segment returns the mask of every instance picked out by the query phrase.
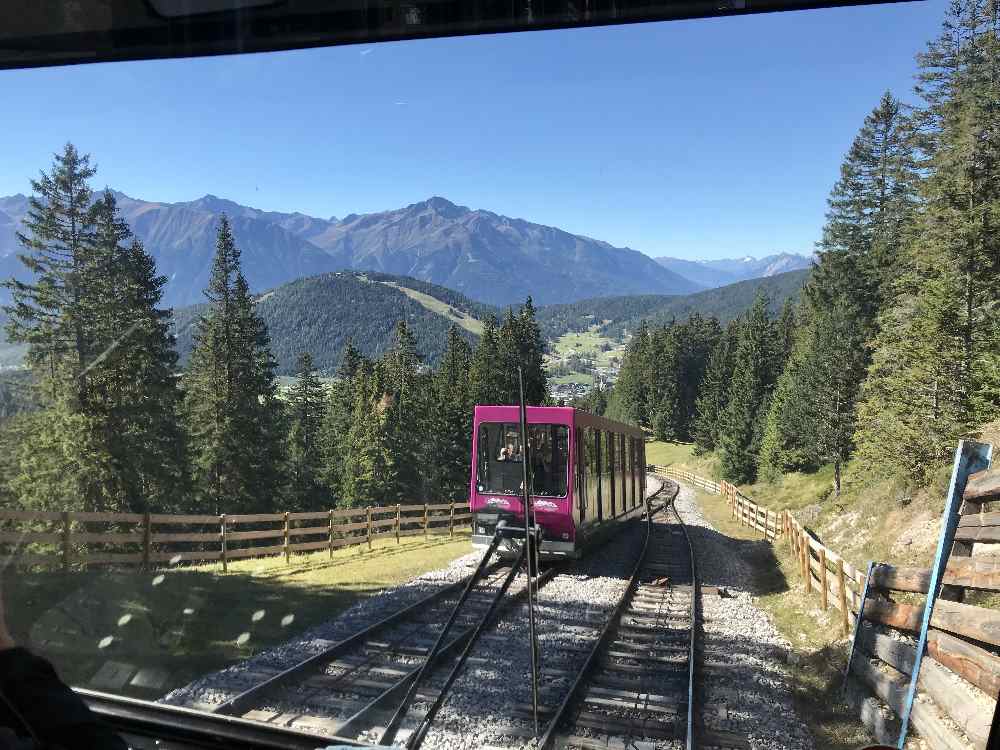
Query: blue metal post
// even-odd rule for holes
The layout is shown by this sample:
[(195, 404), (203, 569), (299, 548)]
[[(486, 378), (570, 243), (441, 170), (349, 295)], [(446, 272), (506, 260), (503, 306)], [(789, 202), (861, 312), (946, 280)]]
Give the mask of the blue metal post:
[(859, 637), (863, 621), (863, 617), (864, 609), (868, 594), (872, 573), (875, 565), (874, 561), (870, 561), (868, 566), (854, 629), (854, 633), (849, 656), (846, 667), (843, 687), (843, 691), (846, 693), (850, 676), (853, 659), (856, 652)]
[(969, 475), (989, 467), (991, 458), (991, 445), (962, 440), (957, 447), (953, 467), (934, 564), (932, 569), (911, 678), (902, 716), (897, 748), (902, 750), (907, 737), (909, 721), (915, 696), (918, 679), (934, 605), (940, 590), (942, 577), (949, 558), (958, 522), (962, 498)]

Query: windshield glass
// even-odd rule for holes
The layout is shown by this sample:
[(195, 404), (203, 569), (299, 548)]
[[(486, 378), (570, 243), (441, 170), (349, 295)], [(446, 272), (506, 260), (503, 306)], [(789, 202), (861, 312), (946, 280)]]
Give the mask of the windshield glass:
[[(523, 475), (521, 434), (519, 425), (515, 423), (485, 423), (480, 425), (478, 441), (477, 490), (484, 493), (517, 494), (521, 492)], [(568, 476), (568, 428), (564, 425), (528, 425), (529, 450), (528, 455), (533, 496), (566, 497)]]
[[(0, 738), (5, 738), (5, 698), (26, 700), (5, 659), (38, 655), (69, 685), (288, 729), (361, 742), (467, 750), (528, 747), (535, 741), (532, 697), (523, 566), (474, 642), (455, 629), (443, 642), (456, 648), (417, 674), (492, 539), (504, 558), (521, 543), (498, 525), (526, 488), (534, 498), (540, 561), (553, 569), (538, 591), (543, 720), (563, 704), (596, 726), (558, 729), (592, 747), (683, 747), (675, 728), (680, 649), (644, 639), (679, 637), (679, 604), (707, 617), (690, 652), (715, 656), (697, 685), (693, 721), (742, 747), (845, 750), (870, 744), (861, 717), (893, 735), (907, 706), (951, 748), (987, 746), (982, 723), (1000, 686), (1000, 483), (995, 477), (1000, 437), (1000, 0), (898, 2), (770, 13), (786, 0), (655, 1), (656, 8), (726, 17), (605, 25), (645, 17), (646, 2), (207, 0), (0, 1)], [(32, 29), (62, 29), (52, 54), (72, 55), (75, 43), (130, 40), (137, 56), (155, 42), (124, 8), (159, 18), (156, 35), (196, 46), (210, 28), (284, 29), (311, 44), (341, 18), (399, 40), (262, 53), (3, 69), (41, 44)], [(624, 676), (579, 679), (579, 670), (628, 660), (584, 658), (627, 590), (647, 624), (605, 630), (630, 641), (604, 653), (647, 653), (673, 671), (641, 680), (667, 692), (622, 709)], [(531, 416), (596, 426), (531, 425), (524, 446), (516, 423), (477, 423), (516, 413), (522, 388)], [(628, 586), (649, 518), (654, 525), (639, 588)], [(473, 627), (486, 612), (478, 587), (454, 627)], [(506, 35), (488, 20), (502, 15), (546, 30)], [(114, 40), (86, 21), (94, 7), (115, 22)], [(413, 685), (398, 737), (380, 739)], [(465, 643), (473, 644), (453, 683), (443, 672)], [(477, 35), (432, 37), (453, 18)], [(600, 735), (627, 720), (656, 733)], [(686, 563), (671, 557), (684, 538), (695, 546)], [(674, 579), (694, 559), (698, 586)], [(490, 563), (488, 589), (500, 593), (503, 572)], [(575, 684), (587, 707), (563, 703)], [(646, 515), (646, 495), (669, 508)], [(28, 31), (10, 38), (11, 15)], [(910, 675), (918, 656), (933, 671)], [(847, 665), (857, 620), (857, 660)], [(928, 608), (929, 581), (943, 591)], [(66, 737), (38, 744), (72, 748)]]

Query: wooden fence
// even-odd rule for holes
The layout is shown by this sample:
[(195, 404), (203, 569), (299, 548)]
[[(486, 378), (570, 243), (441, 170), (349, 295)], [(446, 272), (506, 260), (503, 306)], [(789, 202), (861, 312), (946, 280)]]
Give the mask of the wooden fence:
[(246, 558), (283, 555), (289, 564), (292, 554), (334, 549), (365, 544), (370, 548), (374, 538), (394, 538), (397, 544), (401, 537), (446, 533), (453, 536), (457, 525), (471, 521), (466, 502), (381, 506), (322, 511), (232, 515), (195, 514), (191, 515), (16, 511), (0, 510), (0, 552), (18, 566), (63, 567), (102, 565), (139, 565), (145, 568), (189, 562), (220, 562), (225, 572), (230, 561)]
[[(1000, 610), (963, 602), (972, 592), (1000, 592), (1000, 556), (973, 556), (972, 544), (1000, 544), (1000, 512), (989, 512), (988, 502), (1000, 500), (1000, 475), (996, 470), (972, 476), (966, 489), (953, 553), (944, 572), (944, 590), (934, 604), (927, 644), (918, 679), (918, 699), (913, 702), (909, 723), (933, 750), (985, 750), (1000, 688)], [(921, 627), (931, 570), (880, 563), (873, 568), (859, 641), (859, 652), (851, 663), (852, 681), (847, 697), (879, 742), (895, 745), (916, 655), (916, 635)], [(822, 543), (787, 510), (778, 512), (757, 505), (726, 482), (716, 483), (670, 467), (653, 467), (656, 471), (696, 485), (724, 496), (737, 519), (773, 540), (779, 534), (785, 537), (807, 594), (814, 594), (823, 610), (839, 610), (839, 626), (845, 635), (853, 631), (867, 574)]]
[(710, 493), (722, 495), (729, 506), (734, 519), (742, 525), (759, 530), (765, 538), (772, 541), (785, 530), (783, 514), (758, 505), (745, 495), (735, 486), (723, 480), (718, 483), (687, 471), (670, 466), (651, 465), (650, 469), (655, 472), (684, 481)]

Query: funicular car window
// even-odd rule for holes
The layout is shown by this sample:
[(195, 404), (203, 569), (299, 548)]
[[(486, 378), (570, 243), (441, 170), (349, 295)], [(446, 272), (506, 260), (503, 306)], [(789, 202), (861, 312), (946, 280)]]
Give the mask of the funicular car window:
[[(521, 491), (522, 475), (522, 445), (519, 426), (515, 423), (486, 423), (480, 425), (477, 487), (480, 492), (506, 494), (517, 494)], [(530, 425), (528, 429), (529, 457), (533, 482), (532, 495), (555, 497), (564, 497), (567, 491), (568, 445), (568, 428), (564, 425)]]

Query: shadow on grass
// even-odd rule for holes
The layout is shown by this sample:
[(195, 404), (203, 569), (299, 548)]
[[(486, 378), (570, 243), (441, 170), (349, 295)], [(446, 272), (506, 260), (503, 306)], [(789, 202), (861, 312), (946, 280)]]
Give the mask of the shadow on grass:
[(843, 648), (836, 644), (829, 644), (802, 656), (800, 662), (791, 669), (800, 712), (805, 710), (817, 750), (848, 750), (871, 743), (870, 737), (858, 719), (857, 712), (846, 704), (842, 691), (843, 670), (846, 658)]
[(468, 539), (456, 536), (350, 554), (316, 564), (286, 567), (273, 561), (259, 561), (258, 566), (275, 565), (262, 571), (244, 563), (223, 574), (216, 570), (190, 567), (144, 572), (136, 570), (24, 571), (6, 575), (4, 590), (9, 625), (16, 640), (53, 661), (64, 680), (74, 685), (143, 698), (156, 698), (208, 672), (218, 670), (292, 638), (338, 615), (358, 601), (430, 569), (436, 569), (467, 550)]
[(332, 559), (326, 561), (312, 560), (297, 565), (294, 561), (291, 566), (258, 572), (254, 575), (261, 577), (289, 577), (321, 570), (333, 569), (365, 562), (378, 562), (421, 551), (443, 547), (458, 542), (469, 541), (470, 537), (469, 533), (457, 534), (453, 537), (431, 535), (427, 541), (411, 542), (397, 547), (394, 542), (384, 544), (380, 547), (375, 547), (371, 550), (362, 547), (353, 551), (352, 556)]

